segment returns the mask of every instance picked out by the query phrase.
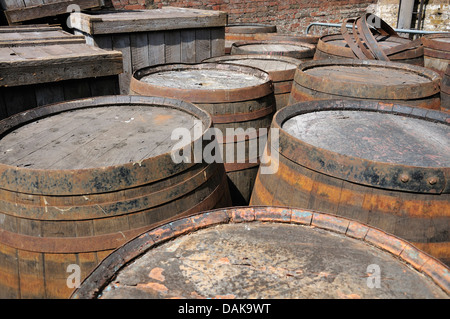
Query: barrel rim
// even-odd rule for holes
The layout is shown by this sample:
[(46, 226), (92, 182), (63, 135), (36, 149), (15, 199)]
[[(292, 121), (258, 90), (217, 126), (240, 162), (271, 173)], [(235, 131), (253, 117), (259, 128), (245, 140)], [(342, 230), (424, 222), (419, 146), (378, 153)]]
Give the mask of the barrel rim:
[[(273, 82), (277, 82), (282, 81), (291, 80), (294, 78), (295, 70), (300, 64), (305, 62), (304, 60), (291, 57), (278, 55), (260, 54), (244, 54), (240, 55), (226, 55), (208, 58), (202, 61), (207, 63), (211, 62), (220, 63), (224, 61), (243, 60), (251, 59), (258, 60), (271, 60), (284, 62), (293, 65), (293, 70), (283, 70), (267, 71), (261, 68), (252, 66), (253, 67), (261, 70), (268, 73), (271, 78)], [(242, 64), (235, 63), (241, 66)], [(226, 63), (229, 64), (234, 64), (234, 63)]]
[(280, 44), (285, 44), (299, 47), (299, 46), (307, 48), (307, 50), (303, 51), (283, 52), (285, 51), (272, 51), (268, 54), (275, 55), (290, 56), (298, 59), (311, 58), (313, 57), (316, 49), (316, 45), (310, 43), (298, 41), (271, 40), (270, 40), (250, 40), (246, 41), (237, 41), (231, 44), (231, 55), (240, 54), (261, 54), (261, 51), (248, 51), (241, 48), (247, 45)]
[[(247, 100), (255, 99), (269, 95), (273, 93), (273, 84), (268, 73), (259, 69), (240, 65), (215, 63), (211, 62), (205, 63), (202, 62), (198, 63), (176, 63), (160, 64), (147, 67), (136, 70), (131, 78), (130, 86), (130, 90), (138, 94), (146, 95), (165, 96), (170, 96), (179, 99), (189, 101), (192, 103), (212, 103), (239, 102)], [(183, 70), (186, 69), (196, 69), (227, 70), (243, 72), (250, 75), (256, 76), (265, 82), (261, 84), (248, 86), (236, 89), (218, 89), (214, 90), (202, 89), (181, 89), (149, 84), (141, 81), (142, 77), (155, 73), (160, 72), (178, 70)]]
[[(15, 192), (40, 195), (83, 195), (91, 193), (104, 193), (121, 190), (146, 184), (174, 175), (195, 165), (194, 161), (175, 164), (171, 156), (172, 152), (167, 152), (141, 161), (111, 166), (80, 169), (60, 169), (56, 170), (19, 167), (0, 163), (0, 180), (1, 188)], [(212, 118), (208, 113), (192, 103), (171, 98), (152, 96), (112, 95), (86, 98), (56, 103), (47, 105), (22, 112), (0, 121), (0, 136), (16, 128), (47, 116), (52, 116), (64, 112), (87, 108), (121, 105), (146, 105), (160, 107), (171, 107), (192, 115), (203, 122), (203, 133), (212, 126)], [(116, 185), (109, 185), (109, 189), (100, 189), (96, 180), (101, 180), (106, 177), (116, 181)], [(135, 180), (126, 181), (124, 175), (125, 170)], [(190, 143), (191, 150), (197, 141), (203, 138), (199, 137)]]
[(227, 33), (238, 34), (238, 32), (233, 32), (233, 27), (237, 27), (240, 28), (239, 33), (240, 34), (244, 34), (265, 33), (276, 33), (277, 31), (277, 27), (278, 26), (269, 24), (251, 23), (233, 23), (231, 24), (227, 24), (225, 27), (225, 32)]
[[(309, 144), (290, 134), (282, 128), (284, 122), (295, 116), (311, 112), (343, 110), (388, 113), (394, 115), (412, 117), (428, 121), (450, 125), (450, 114), (439, 111), (419, 108), (401, 104), (385, 103), (381, 101), (341, 100), (316, 100), (314, 101), (302, 102), (290, 105), (276, 112), (273, 118), (271, 128), (279, 128), (279, 151), (272, 147), (271, 152), (276, 152), (297, 164), (329, 176), (359, 184), (384, 189), (420, 193), (435, 194), (450, 193), (450, 167), (426, 167), (380, 162), (342, 154)], [(402, 181), (403, 176), (409, 177), (406, 182)], [(271, 146), (271, 141), (267, 143)]]
[[(293, 80), (299, 85), (319, 92), (350, 97), (357, 98), (365, 98), (381, 100), (405, 100), (418, 99), (432, 96), (440, 92), (440, 84), (441, 78), (437, 72), (420, 66), (396, 62), (372, 60), (342, 59), (329, 59), (325, 60), (315, 60), (302, 63), (297, 69)], [(346, 66), (363, 67), (370, 66), (385, 69), (395, 69), (410, 72), (420, 76), (426, 77), (431, 81), (427, 83), (409, 84), (390, 86), (382, 84), (361, 83), (341, 80), (337, 81), (332, 77), (327, 78), (311, 75), (304, 71), (316, 67), (323, 67), (325, 66)]]
[[(352, 50), (349, 46), (340, 46), (328, 43), (329, 41), (336, 40), (341, 40), (346, 44), (344, 37), (339, 33), (334, 33), (321, 36), (318, 41), (317, 46), (317, 50), (328, 54), (355, 59), (356, 57)], [(394, 61), (406, 59), (423, 58), (424, 49), (422, 45), (416, 47), (414, 46), (406, 49), (392, 54), (387, 54), (387, 55), (391, 61)], [(398, 37), (389, 37), (388, 39), (394, 42), (400, 43), (399, 45), (408, 43), (413, 41), (406, 38)], [(379, 37), (375, 37), (376, 39)]]
[(427, 34), (421, 37), (422, 41), (422, 42), (425, 47), (425, 48), (429, 48), (438, 50), (443, 51), (450, 51), (450, 42), (442, 42), (437, 40), (437, 39), (442, 38), (449, 38), (450, 40), (450, 33), (446, 32), (448, 33), (443, 33)]
[(420, 273), (424, 273), (439, 287), (446, 293), (450, 295), (450, 281), (448, 277), (450, 270), (445, 264), (428, 254), (424, 252), (405, 240), (375, 227), (364, 224), (355, 220), (328, 213), (324, 213), (306, 209), (282, 206), (258, 206), (234, 207), (210, 210), (175, 219), (165, 224), (156, 226), (141, 234), (116, 249), (92, 270), (90, 274), (82, 281), (81, 285), (72, 292), (70, 299), (93, 299), (98, 297), (118, 272), (134, 260), (153, 248), (177, 237), (202, 229), (222, 224), (233, 224), (259, 222), (268, 222), (280, 224), (292, 224), (304, 227), (318, 228), (326, 231), (338, 233), (346, 237), (362, 241), (396, 257), (402, 262), (406, 263)]

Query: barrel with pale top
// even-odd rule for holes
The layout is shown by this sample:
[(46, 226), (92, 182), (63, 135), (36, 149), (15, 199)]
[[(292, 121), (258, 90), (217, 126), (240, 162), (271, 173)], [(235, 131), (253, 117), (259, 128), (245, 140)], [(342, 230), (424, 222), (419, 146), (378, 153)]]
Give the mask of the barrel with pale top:
[(450, 123), (448, 113), (407, 106), (403, 104), (393, 104), (376, 101), (328, 100), (304, 102), (285, 107), (275, 114), (271, 129), (279, 129), (279, 144), (268, 141), (271, 165), (277, 168), (274, 174), (258, 174), (249, 205), (286, 205), (317, 210), (355, 219), (372, 226), (382, 229), (406, 240), (446, 263), (450, 263), (449, 229), (450, 225), (449, 141)]
[(388, 103), (405, 103), (411, 106), (440, 110), (440, 83), (441, 79), (437, 73), (427, 68), (399, 63), (370, 60), (366, 61), (360, 60), (318, 60), (303, 63), (297, 68), (290, 95), (289, 104), (293, 104), (298, 102), (315, 100), (338, 99), (381, 100)]
[(312, 59), (314, 55), (315, 49), (315, 45), (310, 43), (293, 41), (271, 40), (262, 41), (260, 40), (256, 40), (252, 41), (248, 41), (236, 42), (232, 44), (231, 49), (231, 55), (242, 54), (248, 55), (249, 54), (259, 54), (278, 55), (290, 57), (298, 59)]
[(277, 110), (282, 108), (288, 104), (292, 83), (296, 69), (304, 60), (297, 59), (283, 56), (273, 55), (259, 55), (256, 54), (252, 55), (229, 55), (211, 58), (205, 60), (202, 62), (230, 63), (254, 67), (261, 69), (269, 74), (273, 83)]
[(421, 38), (423, 44), (424, 50), (424, 66), (436, 72), (441, 76), (444, 76), (447, 66), (450, 62), (450, 34), (429, 34), (431, 35), (426, 35)]
[[(71, 265), (79, 266), (81, 279), (115, 248), (157, 224), (175, 217), (217, 207), (229, 207), (230, 201), (223, 163), (176, 163), (171, 154), (181, 148), (171, 137), (172, 130), (182, 127), (192, 131), (194, 121), (201, 121), (206, 129), (212, 125), (210, 115), (191, 104), (183, 101), (153, 97), (123, 96), (106, 96), (72, 101), (39, 108), (0, 121), (0, 217), (2, 221), (0, 229), (0, 297), (5, 298), (67, 298), (74, 287), (67, 284)], [(184, 146), (193, 147), (194, 140)]]

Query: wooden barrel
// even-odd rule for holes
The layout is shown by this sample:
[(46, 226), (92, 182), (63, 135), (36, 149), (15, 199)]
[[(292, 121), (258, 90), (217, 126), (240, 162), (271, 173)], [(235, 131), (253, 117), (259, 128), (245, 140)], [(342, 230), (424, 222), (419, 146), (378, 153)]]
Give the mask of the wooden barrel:
[[(211, 116), (192, 104), (178, 100), (153, 97), (121, 96), (109, 96), (76, 100), (34, 109), (0, 121), (0, 297), (5, 298), (67, 298), (73, 290), (67, 283), (69, 266), (76, 265), (82, 278), (115, 248), (157, 224), (175, 217), (209, 209), (229, 206), (230, 201), (223, 164), (213, 163), (176, 163), (170, 154), (181, 149), (171, 138), (172, 129), (179, 127), (192, 128), (192, 121), (201, 121), (206, 129), (211, 126)], [(191, 147), (196, 140), (186, 144)]]
[(277, 110), (285, 107), (288, 103), (294, 76), (296, 69), (304, 60), (297, 59), (278, 55), (259, 55), (256, 54), (252, 55), (228, 55), (206, 59), (202, 62), (229, 63), (243, 65), (258, 68), (268, 73), (273, 83)]
[(315, 49), (315, 45), (309, 43), (305, 43), (290, 41), (266, 40), (268, 41), (248, 41), (236, 42), (232, 44), (231, 49), (231, 54), (233, 55), (238, 54), (242, 55), (255, 54), (261, 54), (278, 55), (290, 57), (298, 59), (312, 59), (314, 55)]
[[(395, 51), (402, 45), (404, 46), (412, 43), (411, 40), (400, 37), (388, 37), (379, 35), (375, 37), (380, 47), (384, 50), (391, 62), (411, 64), (420, 66), (424, 66), (424, 48), (420, 45), (414, 45), (405, 50)], [(341, 34), (323, 35), (318, 41), (314, 56), (314, 60), (335, 59), (358, 59)]]
[[(190, 101), (211, 114), (215, 128), (222, 132), (223, 140), (216, 136), (221, 147), (232, 198), (234, 205), (248, 204), (259, 164), (259, 154), (253, 154), (254, 146), (265, 142), (265, 131), (270, 125), (273, 114), (276, 109), (272, 81), (267, 73), (255, 68), (237, 65), (214, 63), (200, 63), (196, 64), (168, 64), (144, 68), (135, 72), (131, 81), (130, 90), (135, 94), (165, 96)], [(234, 134), (226, 131), (235, 129)]]
[(290, 97), (289, 104), (305, 101), (325, 99), (346, 99), (379, 100), (392, 103), (406, 103), (413, 106), (440, 110), (440, 78), (437, 73), (426, 68), (407, 64), (370, 60), (341, 60), (326, 60), (305, 62), (298, 67), (295, 75)]
[(442, 79), (441, 88), (441, 110), (446, 111), (450, 111), (450, 64), (448, 64), (446, 71)]
[(424, 66), (440, 74), (440, 76), (444, 76), (447, 66), (450, 62), (450, 34), (432, 34), (430, 35), (426, 35), (421, 38), (424, 48)]
[[(448, 113), (412, 107), (402, 104), (393, 104), (376, 101), (328, 100), (299, 103), (286, 107), (276, 113), (270, 130), (279, 129), (279, 148), (270, 147), (272, 165), (279, 169), (273, 174), (258, 174), (250, 202), (251, 205), (286, 205), (318, 210), (355, 219), (372, 226), (380, 228), (411, 242), (419, 248), (449, 264), (450, 258), (449, 228), (450, 224), (450, 159), (448, 155), (450, 151), (449, 136), (450, 118)], [(269, 140), (267, 145), (276, 145)]]
[(450, 292), (449, 268), (409, 243), (392, 235), (354, 220), (314, 211), (284, 207), (261, 207), (256, 206), (208, 211), (190, 216), (153, 229), (123, 245), (103, 261), (86, 279), (72, 295), (71, 299), (174, 299), (224, 299), (347, 299), (351, 298), (382, 299), (448, 299)]
[(225, 55), (230, 53), (232, 43), (239, 41), (244, 41), (255, 40), (257, 35), (260, 35), (277, 33), (276, 25), (265, 24), (245, 23), (238, 23), (234, 24), (228, 24), (225, 28)]

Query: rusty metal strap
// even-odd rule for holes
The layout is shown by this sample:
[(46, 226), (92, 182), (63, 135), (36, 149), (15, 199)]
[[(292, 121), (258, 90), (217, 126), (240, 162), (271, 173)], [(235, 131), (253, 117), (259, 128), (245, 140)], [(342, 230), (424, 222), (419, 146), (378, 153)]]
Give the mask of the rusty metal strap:
[(232, 114), (228, 114), (212, 115), (213, 123), (218, 124), (223, 124), (249, 121), (257, 119), (262, 118), (275, 112), (276, 108), (275, 105), (270, 105), (269, 107), (260, 109), (252, 112), (244, 113)]

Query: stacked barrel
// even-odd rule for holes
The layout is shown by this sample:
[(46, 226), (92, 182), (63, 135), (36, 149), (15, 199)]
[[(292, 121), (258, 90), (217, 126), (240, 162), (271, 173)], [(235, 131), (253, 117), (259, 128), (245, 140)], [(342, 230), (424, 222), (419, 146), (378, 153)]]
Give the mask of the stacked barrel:
[[(401, 37), (379, 17), (373, 25), (371, 14), (343, 21), (340, 34), (322, 35), (284, 34), (274, 25), (250, 24), (227, 24), (226, 12), (169, 7), (163, 9), (127, 11), (104, 10), (73, 12), (68, 19), (74, 35), (50, 26), (40, 26), (39, 38), (26, 27), (5, 27), (0, 34), (0, 46), (6, 46), (0, 70), (4, 70), (0, 86), (0, 298), (339, 298), (356, 297), (367, 298), (446, 298), (450, 296), (450, 217), (449, 72), (447, 35), (439, 34), (413, 40)], [(396, 279), (395, 283), (372, 291), (362, 279), (372, 264), (385, 264), (386, 275)]]

